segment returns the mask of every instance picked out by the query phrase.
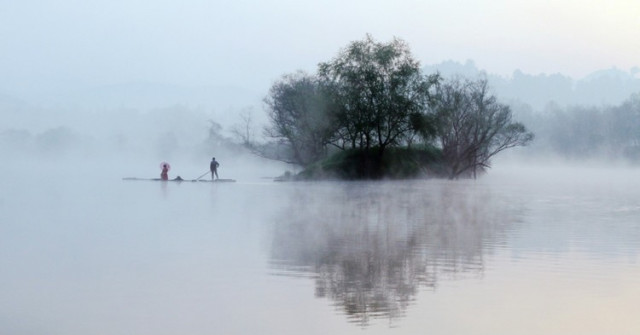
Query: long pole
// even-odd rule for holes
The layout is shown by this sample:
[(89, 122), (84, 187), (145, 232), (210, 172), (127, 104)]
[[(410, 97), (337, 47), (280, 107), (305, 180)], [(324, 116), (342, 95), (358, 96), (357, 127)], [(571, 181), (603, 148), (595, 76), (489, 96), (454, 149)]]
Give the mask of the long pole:
[(201, 179), (203, 177), (209, 173), (211, 171), (208, 171), (206, 172), (196, 179), (197, 180)]

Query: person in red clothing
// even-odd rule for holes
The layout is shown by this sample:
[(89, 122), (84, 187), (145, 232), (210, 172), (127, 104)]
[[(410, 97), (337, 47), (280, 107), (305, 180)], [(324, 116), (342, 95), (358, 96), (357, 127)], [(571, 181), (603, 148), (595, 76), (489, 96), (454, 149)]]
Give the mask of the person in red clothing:
[(168, 180), (168, 176), (169, 166), (167, 163), (163, 163), (162, 166), (161, 179), (164, 180)]

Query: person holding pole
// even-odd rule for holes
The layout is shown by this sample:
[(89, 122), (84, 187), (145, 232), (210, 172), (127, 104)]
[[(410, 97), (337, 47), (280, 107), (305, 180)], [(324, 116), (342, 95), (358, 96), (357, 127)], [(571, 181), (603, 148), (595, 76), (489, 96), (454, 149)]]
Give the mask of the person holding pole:
[(215, 174), (215, 179), (219, 179), (217, 171), (217, 167), (218, 168), (220, 164), (216, 161), (215, 157), (213, 157), (210, 163), (211, 179), (214, 180), (214, 176)]

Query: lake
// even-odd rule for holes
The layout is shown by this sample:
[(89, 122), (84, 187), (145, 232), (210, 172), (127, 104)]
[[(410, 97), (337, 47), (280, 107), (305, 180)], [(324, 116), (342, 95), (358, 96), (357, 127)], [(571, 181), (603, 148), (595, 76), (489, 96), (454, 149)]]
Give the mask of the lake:
[(0, 334), (88, 335), (95, 334), (394, 334), (640, 334), (637, 307), (640, 303), (640, 170), (631, 168), (499, 167), (477, 180), (430, 180), (374, 182), (315, 182), (281, 183), (257, 177), (238, 178), (236, 183), (122, 181), (126, 171), (86, 172), (83, 178), (68, 178), (84, 168), (42, 170), (2, 167), (5, 178), (0, 184)]

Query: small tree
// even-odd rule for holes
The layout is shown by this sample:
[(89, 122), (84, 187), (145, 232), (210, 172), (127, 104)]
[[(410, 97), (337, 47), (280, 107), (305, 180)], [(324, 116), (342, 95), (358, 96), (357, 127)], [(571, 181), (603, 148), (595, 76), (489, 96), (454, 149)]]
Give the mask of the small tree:
[(325, 157), (327, 145), (332, 134), (335, 124), (332, 120), (332, 115), (329, 111), (331, 103), (326, 94), (326, 90), (315, 77), (302, 72), (286, 75), (272, 86), (268, 95), (265, 99), (271, 124), (265, 131), (268, 135), (277, 140), (286, 140), (291, 150), (292, 163), (307, 165)]
[(248, 147), (252, 146), (255, 140), (252, 108), (245, 108), (239, 113), (240, 123), (235, 124), (231, 129), (233, 136), (241, 142), (244, 146)]
[(489, 94), (486, 80), (471, 81), (455, 79), (439, 86), (432, 106), (437, 120), (437, 138), (442, 149), (444, 158), (449, 170), (449, 177), (453, 179), (465, 175), (476, 177), (477, 171), (488, 168), (490, 159), (498, 153), (509, 148), (526, 145), (533, 139), (533, 134), (527, 131), (523, 124), (512, 121), (512, 113), (509, 107), (498, 102), (495, 96)]
[(610, 142), (610, 146), (612, 151), (622, 152), (625, 157), (637, 160), (640, 158), (640, 93), (636, 93), (619, 106), (614, 107), (607, 111), (611, 120), (607, 133), (607, 137)]

